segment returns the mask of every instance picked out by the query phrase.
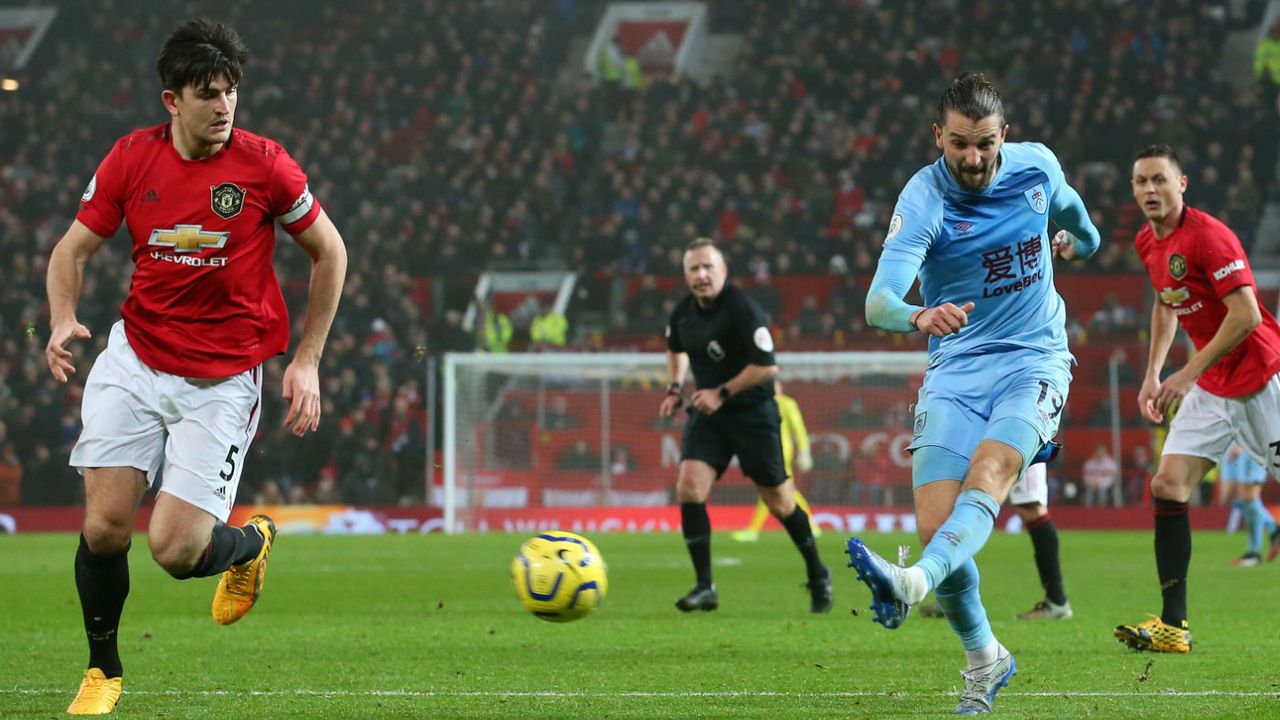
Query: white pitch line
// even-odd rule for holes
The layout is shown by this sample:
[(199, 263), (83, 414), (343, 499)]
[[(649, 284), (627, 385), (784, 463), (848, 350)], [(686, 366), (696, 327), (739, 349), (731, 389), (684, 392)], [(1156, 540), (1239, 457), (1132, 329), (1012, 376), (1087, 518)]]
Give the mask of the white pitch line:
[[(244, 696), (275, 697), (321, 697), (498, 698), (632, 698), (640, 699), (709, 698), (793, 698), (798, 699), (845, 698), (869, 698), (952, 697), (956, 692), (870, 691), (826, 692), (816, 693), (761, 691), (679, 692), (622, 691), (616, 692), (490, 691), (344, 690), (174, 690), (125, 690), (124, 695), (186, 697)], [(1188, 698), (1211, 697), (1238, 698), (1271, 698), (1280, 700), (1280, 692), (1202, 690), (1198, 691), (1154, 690), (1149, 692), (1127, 691), (1001, 692), (1000, 697), (1047, 698)], [(0, 689), (0, 695), (26, 696), (71, 694), (69, 689), (14, 689)]]

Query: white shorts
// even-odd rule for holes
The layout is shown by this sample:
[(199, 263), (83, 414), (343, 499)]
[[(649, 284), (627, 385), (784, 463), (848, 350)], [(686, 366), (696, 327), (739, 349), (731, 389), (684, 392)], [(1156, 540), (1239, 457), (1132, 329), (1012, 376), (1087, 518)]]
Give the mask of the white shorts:
[(1014, 505), (1039, 504), (1047, 507), (1048, 493), (1046, 475), (1046, 468), (1044, 463), (1037, 463), (1029, 466), (1020, 479), (1011, 487), (1007, 502)]
[(1162, 452), (1166, 455), (1184, 455), (1200, 457), (1217, 464), (1233, 440), (1274, 477), (1280, 480), (1280, 373), (1271, 378), (1263, 388), (1251, 395), (1238, 398), (1219, 397), (1206, 391), (1197, 385), (1184, 397), (1172, 421)]
[(129, 345), (122, 320), (112, 327), (107, 349), (97, 358), (87, 379), (81, 409), (83, 430), (70, 456), (70, 465), (77, 468), (133, 467), (146, 472), (149, 487), (160, 477), (160, 490), (204, 510), (225, 523), (234, 502), (244, 462), (259, 422), (262, 375), (261, 365), (232, 377), (217, 379), (186, 378), (154, 370), (142, 363)]

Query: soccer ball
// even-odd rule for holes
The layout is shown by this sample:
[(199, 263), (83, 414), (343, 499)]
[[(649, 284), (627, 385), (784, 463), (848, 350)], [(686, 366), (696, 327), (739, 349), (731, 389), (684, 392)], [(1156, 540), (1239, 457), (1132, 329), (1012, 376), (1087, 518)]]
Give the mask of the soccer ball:
[(581, 618), (593, 612), (604, 598), (607, 591), (606, 565), (598, 550), (592, 542), (576, 534), (560, 531), (546, 531), (533, 536), (522, 545), (512, 562), (511, 569), (516, 594), (524, 608), (540, 619), (552, 622), (567, 622)]

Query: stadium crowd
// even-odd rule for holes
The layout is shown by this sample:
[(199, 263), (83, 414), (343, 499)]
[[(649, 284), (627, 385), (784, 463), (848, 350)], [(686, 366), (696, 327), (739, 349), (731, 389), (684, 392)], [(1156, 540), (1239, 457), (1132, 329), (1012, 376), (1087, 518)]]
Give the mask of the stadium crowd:
[[(731, 74), (706, 85), (655, 77), (619, 93), (565, 73), (571, 39), (590, 35), (605, 4), (578, 0), (396, 3), (278, 2), (268, 6), (238, 0), (218, 6), (219, 18), (239, 27), (252, 51), (236, 125), (281, 141), (309, 174), (315, 194), (342, 230), (352, 253), (349, 278), (322, 368), (324, 416), (320, 432), (300, 441), (284, 437), (279, 362), (268, 363), (263, 424), (240, 494), (273, 499), (388, 503), (422, 500), (425, 359), (475, 344), (459, 320), (480, 269), (531, 266), (560, 258), (598, 290), (601, 278), (672, 273), (687, 240), (706, 233), (720, 239), (743, 272), (753, 275), (842, 274), (836, 298), (816, 298), (803, 330), (817, 334), (861, 326), (856, 276), (872, 269), (897, 187), (936, 154), (928, 128), (932, 99), (960, 69), (987, 70), (1012, 107), (1010, 139), (1037, 139), (1055, 149), (1107, 240), (1088, 272), (1131, 272), (1138, 268), (1130, 243), (1140, 217), (1127, 196), (1128, 163), (1134, 149), (1157, 139), (1179, 147), (1192, 174), (1189, 202), (1221, 217), (1248, 243), (1274, 178), (1279, 118), (1266, 84), (1237, 86), (1216, 74), (1228, 21), (1224, 2), (1086, 3), (1079, 0), (1034, 0), (1018, 4), (1015, 18), (995, 2), (960, 5), (952, 0), (711, 3), (713, 32), (741, 32), (744, 44)], [(128, 289), (130, 264), (123, 236), (96, 255), (78, 307), (95, 339), (77, 349), (79, 373), (65, 388), (50, 378), (41, 354), (47, 327), (43, 277), (48, 253), (75, 213), (78, 197), (113, 141), (130, 130), (166, 121), (153, 68), (156, 41), (181, 19), (209, 12), (204, 5), (155, 3), (147, 13), (119, 0), (67, 0), (0, 115), (0, 325), (0, 466), (19, 477), (23, 503), (73, 502), (80, 484), (65, 460), (78, 432), (78, 393)], [(296, 309), (305, 297), (307, 259), (287, 240), (276, 257), (287, 300)], [(650, 286), (635, 296), (645, 308), (660, 307), (663, 293)]]

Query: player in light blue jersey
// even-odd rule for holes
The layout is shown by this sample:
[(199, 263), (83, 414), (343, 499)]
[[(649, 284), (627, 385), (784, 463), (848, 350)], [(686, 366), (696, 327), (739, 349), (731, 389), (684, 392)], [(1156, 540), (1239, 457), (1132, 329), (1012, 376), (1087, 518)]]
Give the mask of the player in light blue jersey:
[[(909, 608), (933, 590), (966, 651), (967, 663), (958, 714), (989, 712), (994, 695), (1016, 673), (1016, 662), (993, 635), (979, 595), (979, 576), (973, 557), (988, 539), (1001, 503), (1030, 463), (1050, 450), (1068, 394), (1073, 359), (1067, 348), (1064, 302), (1053, 287), (1053, 257), (1068, 260), (1089, 258), (1101, 242), (1078, 193), (1068, 185), (1055, 154), (1036, 143), (1004, 143), (1008, 129), (999, 92), (979, 74), (965, 73), (942, 94), (933, 131), (942, 157), (915, 174), (900, 193), (865, 307), (869, 324), (889, 331), (929, 334), (930, 365), (914, 412), (913, 481), (917, 527), (925, 549), (919, 562), (908, 568), (885, 561), (854, 537), (847, 542), (851, 566), (872, 590), (873, 619), (891, 629), (902, 623)], [(903, 300), (918, 275), (925, 306), (913, 306)], [(1049, 240), (1050, 219), (1063, 230)]]
[(1267, 560), (1274, 560), (1280, 552), (1280, 528), (1261, 499), (1262, 490), (1268, 475), (1266, 469), (1260, 465), (1237, 443), (1232, 443), (1222, 457), (1219, 467), (1219, 482), (1223, 484), (1225, 492), (1234, 495), (1231, 504), (1234, 511), (1239, 511), (1246, 520), (1247, 548), (1245, 554), (1233, 560), (1233, 564), (1243, 567), (1257, 566), (1261, 561), (1262, 537), (1270, 534), (1270, 545)]

